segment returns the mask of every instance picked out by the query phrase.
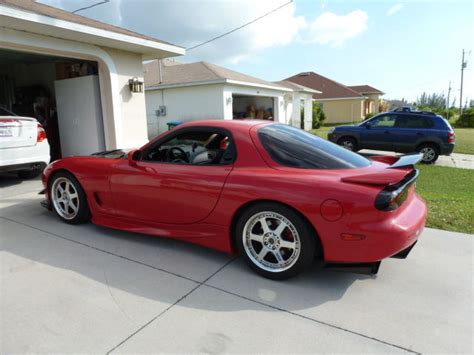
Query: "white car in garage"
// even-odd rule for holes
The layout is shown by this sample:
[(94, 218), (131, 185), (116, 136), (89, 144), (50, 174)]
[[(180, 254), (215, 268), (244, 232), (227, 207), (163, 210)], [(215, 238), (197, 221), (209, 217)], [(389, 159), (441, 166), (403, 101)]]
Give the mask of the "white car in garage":
[(44, 128), (35, 118), (18, 116), (4, 108), (0, 108), (0, 172), (14, 172), (21, 178), (32, 178), (39, 175), (50, 160), (50, 149)]

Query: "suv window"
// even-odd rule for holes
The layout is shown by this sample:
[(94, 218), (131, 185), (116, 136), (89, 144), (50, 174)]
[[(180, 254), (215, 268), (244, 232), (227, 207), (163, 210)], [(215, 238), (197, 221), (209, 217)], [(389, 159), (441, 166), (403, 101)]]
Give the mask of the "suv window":
[(147, 150), (144, 154), (143, 160), (148, 161), (177, 164), (204, 165), (223, 165), (233, 163), (235, 156), (235, 149), (232, 141), (230, 135), (222, 131), (204, 130), (186, 130), (185, 132), (174, 135), (167, 140), (159, 143)]
[(277, 124), (273, 124), (264, 127), (258, 130), (258, 135), (261, 142), (264, 147), (274, 161), (283, 166), (298, 168), (317, 169), (345, 169), (366, 167), (370, 165), (370, 161), (359, 155), (307, 132), (289, 126)]
[(426, 117), (415, 115), (411, 115), (413, 116), (400, 116), (397, 118), (396, 127), (401, 128), (423, 129), (430, 128), (434, 127), (434, 123), (432, 119), (430, 117)]
[(395, 126), (396, 119), (397, 115), (382, 115), (377, 117), (376, 117), (370, 121), (370, 125), (373, 127), (389, 128)]

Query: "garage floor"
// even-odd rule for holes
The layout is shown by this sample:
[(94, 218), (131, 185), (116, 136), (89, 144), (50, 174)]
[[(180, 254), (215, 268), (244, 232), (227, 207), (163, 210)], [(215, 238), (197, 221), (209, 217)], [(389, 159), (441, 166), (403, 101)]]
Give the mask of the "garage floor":
[(472, 281), (474, 236), (427, 229), (407, 260), (390, 259), (383, 263), (377, 277), (313, 270), (300, 277), (284, 282), (269, 281), (252, 274), (241, 261), (230, 256), (179, 242), (106, 229), (92, 225), (70, 226), (62, 223), (51, 213), (40, 207), (40, 180), (24, 181), (2, 177), (0, 181), (1, 268), (0, 353), (51, 352), (135, 353), (140, 352), (351, 352), (452, 352), (472, 353), (472, 332), (473, 296)]

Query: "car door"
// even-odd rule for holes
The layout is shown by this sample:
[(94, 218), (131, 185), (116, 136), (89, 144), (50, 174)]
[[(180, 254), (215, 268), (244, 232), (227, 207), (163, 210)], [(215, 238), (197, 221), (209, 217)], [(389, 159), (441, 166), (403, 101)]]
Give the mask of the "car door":
[(372, 119), (363, 125), (363, 128), (360, 133), (361, 148), (379, 150), (385, 150), (389, 151), (393, 149), (394, 136), (393, 131), (396, 120), (396, 115), (392, 114), (383, 114)]
[[(220, 129), (204, 128), (192, 129), (186, 128), (180, 130), (138, 153), (142, 157), (132, 163), (126, 160), (119, 162), (115, 167), (110, 179), (111, 188), (115, 205), (115, 214), (138, 221), (174, 224), (191, 224), (204, 219), (211, 213), (217, 203), (227, 177), (232, 170), (235, 157), (235, 145), (229, 132)], [(210, 143), (206, 141), (213, 137), (218, 140)]]
[(394, 150), (398, 152), (408, 153), (409, 152), (414, 152), (419, 143), (429, 136), (430, 130), (434, 125), (432, 121), (429, 117), (425, 117), (421, 115), (410, 114), (408, 115), (398, 117), (395, 126), (394, 136), (395, 136)]

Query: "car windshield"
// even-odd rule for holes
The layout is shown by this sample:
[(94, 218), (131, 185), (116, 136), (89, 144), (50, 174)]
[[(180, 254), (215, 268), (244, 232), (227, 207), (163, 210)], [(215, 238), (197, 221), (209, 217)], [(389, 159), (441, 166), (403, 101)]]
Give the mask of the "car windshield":
[(264, 147), (268, 152), (274, 161), (284, 166), (297, 168), (316, 169), (346, 169), (367, 167), (371, 164), (369, 160), (357, 154), (302, 130), (285, 125), (277, 124), (262, 127), (257, 133)]

